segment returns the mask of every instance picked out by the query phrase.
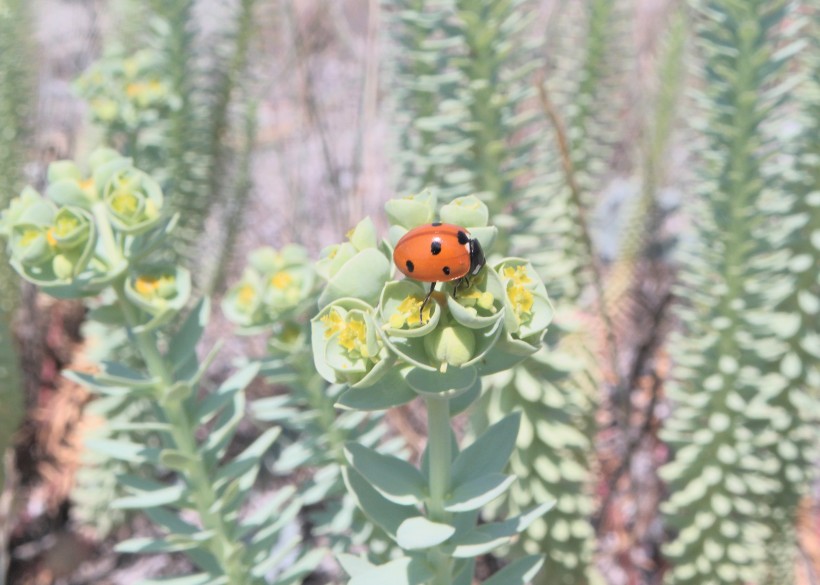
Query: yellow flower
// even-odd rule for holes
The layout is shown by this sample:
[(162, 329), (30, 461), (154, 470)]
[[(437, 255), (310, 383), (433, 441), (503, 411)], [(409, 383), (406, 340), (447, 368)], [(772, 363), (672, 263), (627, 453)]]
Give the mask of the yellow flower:
[(361, 355), (366, 355), (367, 352), (365, 347), (366, 341), (366, 330), (364, 321), (355, 320), (351, 320), (346, 323), (339, 336), (339, 344), (350, 352), (358, 351)]
[(511, 266), (504, 267), (503, 276), (512, 279), (515, 284), (520, 286), (521, 285), (529, 284), (533, 282), (526, 270), (526, 266), (520, 265), (515, 267)]
[(332, 310), (322, 317), (321, 320), (325, 326), (324, 338), (328, 339), (337, 334), (339, 345), (345, 349), (353, 357), (370, 357), (370, 353), (367, 349), (366, 325), (364, 321), (355, 318), (345, 319), (340, 312), (336, 310)]
[(111, 200), (111, 206), (113, 210), (122, 215), (127, 216), (131, 216), (137, 212), (139, 205), (139, 201), (135, 195), (131, 193), (120, 191), (113, 196)]
[(278, 272), (271, 277), (270, 284), (275, 288), (281, 290), (285, 289), (293, 283), (294, 279), (292, 275), (286, 271)]
[(239, 289), (237, 295), (237, 299), (240, 305), (247, 306), (252, 304), (255, 300), (257, 296), (257, 293), (254, 287), (248, 283), (244, 283)]
[(165, 297), (174, 290), (175, 281), (175, 277), (171, 275), (153, 276), (155, 275), (141, 275), (136, 280), (134, 284), (134, 290), (142, 296), (148, 299), (154, 299), (158, 297)]
[(338, 310), (332, 310), (320, 318), (325, 327), (324, 338), (328, 339), (341, 331), (344, 326), (344, 319)]
[[(419, 310), (423, 301), (422, 297), (415, 295), (409, 295), (401, 302), (397, 308), (397, 312), (390, 316), (389, 321), (389, 326), (395, 329), (399, 329), (405, 326), (412, 327), (418, 326), (422, 324), (419, 314)], [(424, 323), (429, 321), (433, 305), (431, 300), (424, 308)]]
[[(27, 246), (34, 242), (41, 234), (39, 230), (31, 228), (27, 228), (24, 232), (20, 240), (20, 245)], [(53, 237), (52, 235), (49, 239), (49, 235), (47, 235), (50, 244)], [(52, 245), (56, 245), (55, 241)]]

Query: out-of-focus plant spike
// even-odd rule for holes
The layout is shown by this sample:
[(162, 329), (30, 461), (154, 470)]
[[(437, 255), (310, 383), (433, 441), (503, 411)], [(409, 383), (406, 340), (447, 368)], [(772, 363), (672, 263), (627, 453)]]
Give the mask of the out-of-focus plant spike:
[[(4, 209), (23, 186), (23, 167), (29, 132), (28, 121), (33, 92), (32, 71), (28, 65), (32, 62), (30, 40), (33, 36), (29, 11), (29, 3), (24, 0), (6, 0), (0, 4), (0, 129), (0, 209)], [(19, 281), (6, 262), (2, 261), (0, 265), (0, 319), (9, 318), (17, 304)], [(0, 258), (5, 258), (5, 244), (0, 240)]]
[(237, 163), (237, 175), (233, 187), (233, 196), (226, 199), (226, 213), (227, 217), (223, 241), (219, 251), (219, 257), (213, 267), (213, 273), (206, 290), (210, 295), (225, 283), (226, 272), (230, 264), (238, 236), (243, 224), (244, 212), (253, 189), (252, 162), (258, 127), (258, 103), (251, 101), (246, 106), (243, 142)]
[[(33, 103), (32, 96), (33, 89), (30, 53), (30, 40), (33, 36), (28, 2), (24, 0), (6, 0), (0, 3), (0, 129), (0, 209), (5, 209), (22, 186), (24, 157), (27, 150), (29, 106)], [(19, 279), (6, 261), (6, 243), (0, 238), (0, 402), (3, 406), (0, 410), (0, 494), (3, 490), (5, 453), (12, 443), (14, 434), (23, 416), (23, 388), (19, 364), (11, 327), (11, 319), (19, 299)], [(0, 578), (5, 571), (0, 566)]]
[(617, 257), (607, 277), (604, 301), (607, 311), (616, 322), (629, 306), (628, 298), (636, 285), (637, 263), (646, 255), (652, 238), (656, 236), (661, 219), (657, 196), (665, 181), (669, 145), (677, 115), (682, 86), (686, 78), (685, 67), (686, 44), (689, 28), (685, 11), (680, 9), (671, 14), (656, 68), (658, 81), (650, 91), (655, 97), (643, 131), (643, 138), (640, 145), (641, 171), (641, 191), (633, 204), (622, 235)]
[(463, 119), (464, 112), (458, 101), (458, 92), (463, 80), (451, 62), (463, 42), (462, 38), (448, 34), (446, 20), (452, 16), (454, 0), (384, 0), (386, 14), (390, 25), (389, 29), (393, 40), (392, 55), (395, 66), (391, 79), (396, 102), (393, 106), (397, 142), (395, 150), (398, 163), (397, 190), (402, 193), (417, 193), (431, 184), (440, 188), (442, 197), (448, 198), (462, 193), (450, 194), (444, 176), (467, 146), (456, 138), (457, 126)]
[[(562, 59), (568, 59), (560, 69), (569, 75), (551, 75), (547, 82), (554, 80), (557, 85), (549, 90), (552, 95), (560, 96), (555, 100), (566, 121), (574, 170), (581, 189), (582, 203), (588, 209), (594, 208), (594, 197), (599, 190), (601, 178), (607, 169), (622, 111), (625, 92), (616, 86), (616, 80), (622, 79), (626, 64), (633, 62), (626, 40), (632, 37), (626, 33), (630, 3), (619, 0), (590, 0), (586, 4), (586, 24), (584, 32), (584, 49), (579, 69), (572, 74), (563, 67), (572, 66), (575, 56), (563, 55)], [(565, 85), (566, 79), (576, 80), (576, 86)], [(561, 42), (573, 41), (570, 37)]]
[[(674, 452), (673, 460), (660, 470), (669, 487), (669, 498), (662, 508), (674, 538), (663, 550), (674, 565), (666, 580), (671, 585), (695, 585), (707, 581), (720, 585), (733, 585), (739, 582), (769, 582), (765, 576), (782, 572), (768, 567), (767, 553), (795, 545), (781, 539), (793, 537), (796, 502), (808, 486), (819, 407), (808, 391), (818, 360), (816, 325), (817, 304), (817, 157), (802, 151), (770, 157), (774, 141), (781, 135), (782, 114), (791, 111), (802, 78), (795, 68), (795, 55), (805, 48), (786, 24), (800, 17), (795, 4), (787, 0), (765, 1), (700, 0), (692, 3), (696, 11), (697, 40), (709, 84), (697, 95), (702, 114), (693, 118), (693, 127), (703, 138), (697, 198), (690, 202), (696, 236), (682, 258), (680, 297), (688, 300), (677, 312), (687, 329), (670, 342), (676, 367), (668, 391), (675, 407), (662, 435)], [(814, 332), (814, 342), (805, 343), (807, 327)], [(808, 141), (817, 141), (816, 119)]]
[(771, 405), (790, 424), (778, 429), (778, 437), (767, 445), (770, 456), (781, 461), (776, 477), (782, 488), (772, 494), (770, 527), (772, 531), (767, 548), (767, 584), (786, 585), (795, 582), (794, 565), (798, 554), (795, 525), (798, 521), (798, 510), (808, 484), (816, 476), (812, 462), (818, 458), (820, 411), (820, 345), (817, 323), (820, 310), (820, 281), (817, 276), (817, 268), (820, 264), (820, 130), (820, 17), (820, 9), (815, 9), (808, 19), (796, 18), (791, 29), (810, 42), (798, 58), (804, 60), (806, 80), (794, 94), (801, 109), (799, 115), (800, 132), (789, 146), (793, 149), (782, 162), (786, 183), (780, 197), (783, 206), (776, 205), (770, 212), (791, 228), (771, 233), (771, 248), (785, 251), (781, 277), (791, 285), (770, 319), (794, 319), (781, 337), (785, 344), (779, 372), (789, 379), (789, 386), (772, 398)]
[(202, 65), (198, 60), (196, 45), (197, 36), (193, 14), (195, 0), (152, 0), (151, 4), (156, 18), (154, 26), (158, 38), (156, 45), (164, 60), (164, 64), (173, 93), (178, 96), (179, 104), (170, 114), (168, 133), (166, 138), (168, 151), (167, 170), (169, 177), (168, 197), (169, 207), (172, 213), (179, 213), (179, 224), (172, 239), (173, 249), (177, 257), (185, 258), (194, 263), (202, 259), (197, 255), (198, 244), (197, 239), (201, 233), (212, 203), (208, 190), (209, 157), (207, 151), (210, 144), (205, 125), (207, 121), (207, 107), (202, 101), (202, 93), (195, 90), (199, 87), (198, 74)]
[[(218, 68), (215, 76), (217, 81), (212, 91), (209, 118), (209, 134), (208, 155), (210, 159), (208, 177), (208, 191), (210, 199), (216, 199), (223, 195), (223, 180), (225, 176), (228, 151), (226, 144), (230, 128), (229, 109), (232, 99), (247, 71), (249, 50), (254, 31), (254, 11), (258, 0), (240, 0), (233, 29), (222, 42), (231, 49), (227, 59), (218, 61)], [(248, 138), (248, 124), (253, 123), (252, 131), (255, 135), (255, 116), (256, 108), (254, 104), (247, 116), (253, 114), (253, 121), (246, 117), (244, 139)], [(246, 140), (241, 156), (243, 162), (247, 162), (248, 144)], [(236, 189), (249, 186), (249, 178), (246, 173), (239, 178), (246, 181), (247, 185), (237, 185)], [(249, 147), (252, 151), (252, 141)], [(243, 202), (248, 199), (245, 195)]]

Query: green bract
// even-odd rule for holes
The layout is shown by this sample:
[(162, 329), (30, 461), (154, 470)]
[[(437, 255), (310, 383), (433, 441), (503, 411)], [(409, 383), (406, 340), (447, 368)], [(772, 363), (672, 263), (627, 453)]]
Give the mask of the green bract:
[(155, 327), (165, 322), (184, 307), (190, 298), (191, 288), (190, 272), (181, 267), (161, 266), (148, 268), (132, 273), (125, 282), (125, 293), (127, 298), (137, 307), (149, 314), (151, 318), (145, 326), (149, 328)]
[[(338, 383), (349, 382), (362, 386), (362, 374), (376, 364), (350, 352), (351, 348), (330, 345), (330, 338), (343, 330), (352, 335), (347, 322), (349, 312), (361, 342), (376, 343), (368, 337), (372, 326), (381, 343), (379, 355), (386, 351), (401, 363), (391, 373), (392, 388), (380, 383), (372, 392), (373, 404), (392, 404), (379, 396), (379, 392), (396, 392), (396, 384), (403, 384), (414, 368), (442, 376), (441, 382), (446, 385), (450, 375), (460, 376), (459, 369), (477, 368), (482, 375), (510, 367), (537, 349), (553, 313), (544, 285), (526, 261), (508, 258), (494, 267), (486, 266), (469, 282), (440, 283), (424, 308), (424, 322), (420, 321), (419, 312), (430, 285), (407, 279), (394, 281), (392, 259), (386, 253), (409, 229), (437, 220), (463, 226), (479, 239), (487, 255), (498, 230), (488, 224), (489, 216), (486, 205), (473, 196), (456, 199), (446, 205), (436, 215), (436, 198), (430, 191), (419, 195), (390, 201), (385, 206), (392, 225), (389, 234), (390, 243), (380, 247), (376, 240), (373, 222), (365, 218), (349, 235), (349, 242), (327, 248), (316, 270), (329, 281), (318, 299), (324, 309), (313, 323), (323, 323), (319, 336), (315, 328), (312, 338), (317, 368), (327, 380)], [(360, 314), (350, 303), (361, 302)], [(367, 350), (377, 352), (375, 344)], [(246, 309), (255, 310), (250, 302)]]
[(385, 367), (387, 354), (378, 335), (378, 328), (373, 317), (373, 308), (358, 299), (341, 299), (327, 306), (312, 319), (311, 334), (315, 361), (320, 374), (331, 382), (367, 386), (376, 381)]
[(131, 168), (127, 168), (113, 174), (103, 189), (103, 197), (113, 226), (119, 231), (132, 235), (141, 234), (156, 226), (162, 219), (163, 196), (159, 184), (146, 174), (141, 171)]
[(81, 95), (88, 100), (92, 115), (97, 122), (116, 130), (128, 130), (146, 126), (160, 119), (163, 114), (178, 107), (180, 101), (167, 80), (163, 78), (162, 59), (160, 55), (150, 50), (142, 50), (129, 57), (117, 56), (105, 57), (90, 67), (76, 82), (76, 88)]
[(258, 249), (251, 254), (249, 265), (244, 271), (242, 279), (229, 290), (223, 302), (223, 310), (231, 321), (245, 328), (274, 325), (283, 318), (290, 318), (303, 311), (313, 294), (315, 281), (315, 272), (304, 247), (290, 244), (279, 251), (269, 247)]
[(539, 345), (553, 317), (554, 311), (544, 284), (530, 263), (524, 259), (508, 258), (496, 264), (495, 269), (501, 279), (506, 293), (505, 298), (506, 313), (505, 326), (512, 338), (528, 342), (535, 347)]
[(419, 194), (410, 196), (400, 199), (395, 199), (388, 201), (385, 205), (385, 210), (389, 220), (393, 226), (398, 226), (408, 229), (420, 225), (432, 222), (434, 219), (437, 202), (437, 197), (431, 190), (426, 190)]

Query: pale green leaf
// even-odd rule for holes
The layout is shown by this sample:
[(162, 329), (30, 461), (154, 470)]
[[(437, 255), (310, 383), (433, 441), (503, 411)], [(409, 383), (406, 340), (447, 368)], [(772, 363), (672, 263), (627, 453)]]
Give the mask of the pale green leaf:
[(411, 504), (420, 502), (425, 498), (426, 481), (423, 475), (412, 465), (394, 456), (380, 454), (373, 450), (353, 442), (348, 442), (345, 447), (345, 452), (348, 462), (366, 479), (389, 500), (399, 504)]

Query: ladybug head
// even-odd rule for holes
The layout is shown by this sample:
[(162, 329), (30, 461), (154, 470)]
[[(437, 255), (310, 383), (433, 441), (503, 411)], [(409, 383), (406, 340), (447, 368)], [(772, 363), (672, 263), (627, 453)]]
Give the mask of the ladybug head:
[(479, 241), (475, 238), (470, 238), (469, 242), (470, 262), (470, 275), (474, 276), (480, 272), (480, 271), (486, 263), (486, 261), (483, 250)]

